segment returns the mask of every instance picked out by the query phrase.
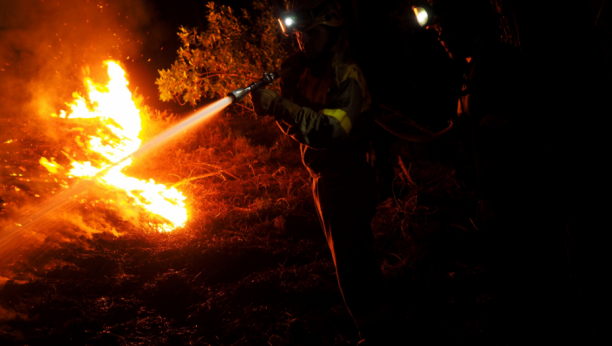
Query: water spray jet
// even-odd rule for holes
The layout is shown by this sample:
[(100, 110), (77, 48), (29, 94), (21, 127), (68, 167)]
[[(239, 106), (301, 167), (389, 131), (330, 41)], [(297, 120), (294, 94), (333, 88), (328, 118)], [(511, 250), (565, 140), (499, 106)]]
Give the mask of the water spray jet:
[(149, 141), (132, 153), (89, 178), (80, 182), (38, 206), (34, 210), (14, 224), (4, 228), (0, 234), (0, 263), (13, 257), (16, 251), (8, 251), (10, 242), (20, 235), (22, 231), (43, 223), (50, 212), (56, 212), (73, 208), (84, 194), (88, 192), (96, 183), (97, 179), (104, 176), (107, 172), (128, 160), (137, 157), (141, 157), (160, 147), (179, 135), (201, 124), (234, 103), (241, 101), (250, 93), (272, 83), (287, 71), (286, 69), (278, 72), (265, 73), (262, 79), (243, 88), (236, 89), (223, 98), (199, 110)]

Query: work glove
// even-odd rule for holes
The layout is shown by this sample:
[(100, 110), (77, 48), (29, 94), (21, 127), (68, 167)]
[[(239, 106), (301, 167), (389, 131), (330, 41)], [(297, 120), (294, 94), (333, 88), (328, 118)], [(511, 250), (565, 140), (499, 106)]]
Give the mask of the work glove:
[(255, 112), (258, 116), (272, 115), (276, 120), (284, 120), (290, 123), (292, 123), (301, 107), (282, 97), (272, 90), (266, 89), (260, 89), (251, 93), (252, 100)]
[(274, 115), (269, 113), (274, 100), (281, 97), (277, 93), (273, 91), (268, 89), (263, 88), (253, 91), (251, 94), (252, 101), (254, 106), (255, 113), (260, 117), (268, 115)]

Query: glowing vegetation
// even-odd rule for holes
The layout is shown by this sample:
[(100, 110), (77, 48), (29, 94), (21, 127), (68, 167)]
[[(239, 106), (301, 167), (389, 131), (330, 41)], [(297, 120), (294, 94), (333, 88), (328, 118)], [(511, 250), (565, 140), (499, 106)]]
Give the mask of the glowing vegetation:
[[(159, 215), (163, 219), (158, 226), (160, 230), (169, 231), (184, 225), (187, 220), (187, 211), (185, 205), (185, 196), (174, 187), (167, 188), (151, 179), (147, 181), (127, 176), (121, 171), (132, 163), (132, 158), (124, 160), (138, 149), (141, 144), (140, 133), (142, 129), (140, 111), (129, 89), (125, 73), (119, 64), (113, 61), (105, 61), (110, 79), (108, 85), (98, 85), (88, 78), (85, 79), (90, 103), (84, 96), (74, 93), (75, 100), (69, 106), (70, 112), (62, 111), (58, 117), (73, 119), (91, 119), (96, 122), (95, 133), (82, 133), (88, 140), (78, 135), (75, 140), (91, 160), (81, 162), (71, 159), (72, 168), (68, 171), (68, 175), (74, 177), (94, 178), (103, 185), (124, 191), (131, 199), (132, 203), (141, 207), (154, 215)], [(58, 170), (64, 170), (59, 164), (42, 157), (39, 162), (52, 174), (58, 174)]]
[[(189, 103), (194, 105), (203, 98), (217, 98), (225, 96), (228, 92), (247, 85), (253, 81), (260, 79), (264, 72), (277, 70), (287, 55), (281, 44), (281, 33), (271, 5), (268, 0), (256, 0), (253, 4), (254, 11), (250, 13), (243, 8), (239, 14), (229, 7), (224, 5), (217, 5), (213, 2), (208, 3), (208, 27), (202, 31), (181, 27), (178, 34), (182, 44), (176, 60), (168, 70), (159, 70), (160, 76), (156, 82), (159, 88), (161, 100), (166, 101), (174, 100), (182, 104)], [(246, 105), (250, 108), (250, 100), (246, 99)]]

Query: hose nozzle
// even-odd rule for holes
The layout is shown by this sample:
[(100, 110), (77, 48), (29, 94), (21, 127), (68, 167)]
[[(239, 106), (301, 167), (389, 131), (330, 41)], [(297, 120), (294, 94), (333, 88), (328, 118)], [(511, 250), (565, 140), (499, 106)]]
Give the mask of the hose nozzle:
[(248, 94), (256, 90), (264, 87), (271, 84), (279, 77), (279, 74), (275, 72), (265, 73), (264, 74), (263, 78), (258, 81), (253, 83), (246, 87), (237, 89), (230, 92), (227, 96), (233, 97), (233, 102), (239, 102), (245, 98)]

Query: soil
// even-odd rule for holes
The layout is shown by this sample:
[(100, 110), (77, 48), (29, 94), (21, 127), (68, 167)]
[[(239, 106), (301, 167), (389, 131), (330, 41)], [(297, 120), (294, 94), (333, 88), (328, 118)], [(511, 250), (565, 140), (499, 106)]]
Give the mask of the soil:
[[(121, 207), (95, 201), (119, 199), (117, 192), (100, 189), (92, 192), (76, 207), (57, 215), (44, 230), (35, 231), (30, 245), (3, 265), (4, 284), (0, 290), (0, 342), (7, 345), (355, 345), (360, 338), (340, 294), (331, 257), (315, 212), (308, 174), (301, 164), (297, 144), (282, 135), (270, 119), (257, 119), (231, 111), (159, 152), (135, 163), (131, 171), (138, 176), (178, 186), (188, 197), (190, 219), (186, 226), (171, 233), (159, 233), (149, 223), (151, 218), (140, 214), (140, 221), (127, 218)], [(486, 259), (482, 254), (487, 242), (473, 221), (477, 201), (474, 190), (458, 177), (450, 160), (439, 160), (454, 155), (455, 146), (448, 142), (415, 146), (398, 140), (391, 149), (395, 158), (401, 157), (405, 170), (395, 160), (393, 196), (379, 202), (378, 213), (373, 221), (376, 254), (385, 274), (391, 299), (410, 324), (410, 338), (424, 337), (437, 343), (494, 344), (491, 311), (493, 305)], [(34, 199), (34, 192), (47, 199), (61, 182), (33, 186), (24, 181), (5, 181), (3, 219), (15, 217), (14, 206)], [(62, 157), (50, 143), (20, 142), (28, 151), (21, 163), (31, 180), (49, 175), (37, 165), (37, 155)], [(159, 113), (151, 118), (151, 134), (177, 120)]]

